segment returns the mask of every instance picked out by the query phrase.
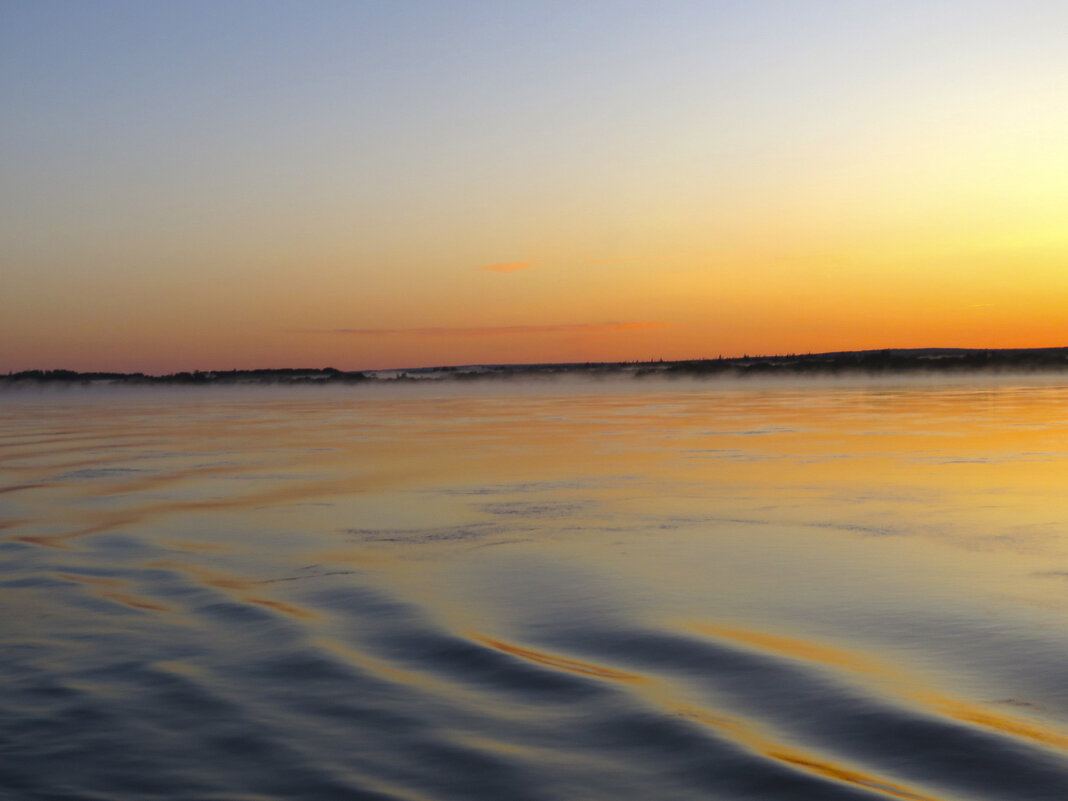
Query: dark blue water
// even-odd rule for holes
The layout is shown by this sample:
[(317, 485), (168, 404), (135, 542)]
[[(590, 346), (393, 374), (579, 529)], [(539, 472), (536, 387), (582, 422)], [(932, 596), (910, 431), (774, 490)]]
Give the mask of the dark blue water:
[(1068, 799), (1068, 417), (1068, 388), (1034, 383), (918, 387), (819, 385), (802, 389), (755, 385), (543, 386), (478, 395), (434, 390), (116, 392), (105, 389), (3, 397), (0, 408), (0, 797), (16, 799), (388, 799), (405, 800), (754, 799)]

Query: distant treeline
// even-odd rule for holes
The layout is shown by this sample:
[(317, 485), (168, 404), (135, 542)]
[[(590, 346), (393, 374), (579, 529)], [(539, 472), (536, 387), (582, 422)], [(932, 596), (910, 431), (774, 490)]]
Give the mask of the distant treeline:
[(369, 380), (364, 372), (343, 372), (333, 368), (310, 369), (292, 368), (272, 369), (181, 372), (157, 376), (140, 373), (94, 372), (79, 372), (68, 370), (30, 370), (0, 376), (0, 382), (77, 383), (169, 384), (179, 385), (269, 383), (295, 384), (306, 383), (352, 383)]
[(455, 380), (470, 381), (560, 375), (660, 377), (690, 377), (794, 375), (890, 374), (991, 372), (1049, 372), (1068, 371), (1068, 348), (1014, 349), (930, 349), (897, 349), (769, 356), (750, 356), (678, 361), (532, 364), (420, 368), (404, 370), (344, 372), (333, 368), (297, 368), (182, 372), (158, 376), (141, 373), (79, 372), (68, 370), (30, 370), (0, 376), (0, 386), (31, 384), (88, 384), (93, 383), (143, 385), (309, 384), (330, 385), (370, 382), (409, 382), (433, 380)]
[(767, 356), (674, 362), (657, 372), (669, 375), (707, 376), (721, 374), (748, 375), (782, 374), (873, 374), (935, 372), (939, 373), (991, 371), (1004, 372), (1039, 372), (1068, 370), (1068, 348), (1045, 348), (1041, 349), (996, 349), (992, 350), (948, 349), (895, 349), (778, 356)]

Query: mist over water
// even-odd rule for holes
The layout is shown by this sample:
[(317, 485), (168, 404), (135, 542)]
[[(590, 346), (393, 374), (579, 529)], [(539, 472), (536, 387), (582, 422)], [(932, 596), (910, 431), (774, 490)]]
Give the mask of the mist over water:
[(1012, 378), (974, 381), (761, 383), (627, 382), (274, 389), (82, 390), (10, 393), (0, 405), (0, 789), (13, 799), (363, 799), (407, 801), (507, 801), (881, 799), (1059, 801), (1068, 797), (1068, 542), (1068, 387), (1054, 380)]

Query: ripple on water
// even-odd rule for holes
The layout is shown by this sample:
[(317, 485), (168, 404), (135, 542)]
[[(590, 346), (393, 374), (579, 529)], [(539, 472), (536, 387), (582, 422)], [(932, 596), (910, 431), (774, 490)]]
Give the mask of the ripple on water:
[[(44, 404), (30, 413), (0, 407), (0, 637), (0, 786), (13, 800), (252, 801), (298, 798), (385, 801), (853, 801), (1062, 801), (1068, 797), (1068, 734), (1055, 718), (1065, 644), (1055, 601), (1067, 555), (1059, 550), (1064, 389), (1004, 395), (1014, 419), (1003, 421), (983, 405), (999, 399), (965, 393), (671, 391), (641, 394), (391, 400), (359, 396), (301, 398), (184, 396), (185, 401)], [(881, 604), (894, 605), (901, 632), (881, 638), (849, 622)], [(963, 612), (940, 616), (901, 598), (936, 587), (911, 568), (931, 564), (939, 595)], [(834, 643), (795, 632), (790, 623), (809, 616)], [(1027, 530), (1029, 548), (1010, 547), (1009, 535)], [(1001, 614), (1000, 629), (964, 623)], [(1038, 663), (1026, 671), (1005, 667), (1014, 657)], [(818, 578), (786, 581), (820, 562)], [(990, 653), (1012, 643), (1032, 643), (1008, 656)], [(812, 550), (811, 564), (789, 556)]]

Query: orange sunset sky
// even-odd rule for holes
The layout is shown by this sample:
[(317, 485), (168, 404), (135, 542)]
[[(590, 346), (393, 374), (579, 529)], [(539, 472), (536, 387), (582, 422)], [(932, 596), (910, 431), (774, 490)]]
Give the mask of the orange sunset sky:
[(35, 368), (140, 371), (306, 366), (357, 369), (480, 363), (670, 359), (890, 347), (1020, 347), (1068, 344), (1068, 2), (1016, 2), (464, 2), (4, 2), (0, 14), (0, 372)]

